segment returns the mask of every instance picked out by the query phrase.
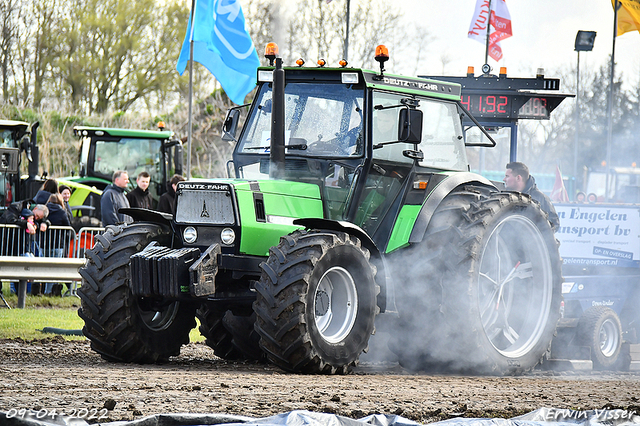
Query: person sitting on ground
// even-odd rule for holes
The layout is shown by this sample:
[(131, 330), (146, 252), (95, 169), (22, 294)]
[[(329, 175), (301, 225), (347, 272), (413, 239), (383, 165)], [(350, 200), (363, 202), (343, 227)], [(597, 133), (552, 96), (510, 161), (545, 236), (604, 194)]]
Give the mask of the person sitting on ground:
[(537, 188), (534, 177), (530, 175), (528, 167), (523, 162), (511, 162), (506, 165), (506, 170), (504, 180), (506, 189), (512, 191), (517, 191), (531, 196), (531, 198), (539, 203), (541, 209), (548, 214), (548, 219), (554, 231), (558, 229), (559, 225), (559, 218), (551, 201), (544, 193)]
[(131, 207), (135, 208), (139, 208), (152, 209), (152, 205), (153, 201), (152, 196), (148, 189), (150, 184), (150, 175), (147, 171), (142, 171), (138, 176), (136, 181), (137, 183), (137, 187), (126, 195), (127, 198)]
[(122, 170), (118, 170), (114, 172), (111, 185), (107, 186), (101, 197), (101, 211), (102, 221), (104, 226), (113, 225), (120, 223), (128, 223), (132, 222), (132, 218), (127, 215), (119, 213), (119, 208), (126, 208), (130, 207), (129, 202), (125, 195), (125, 190), (129, 182), (128, 172)]
[(36, 204), (46, 204), (51, 194), (58, 193), (58, 182), (54, 179), (47, 179), (44, 183), (41, 188), (36, 194), (33, 200)]
[(174, 214), (175, 206), (175, 197), (178, 183), (186, 180), (182, 175), (175, 174), (167, 184), (167, 191), (160, 197), (158, 205), (158, 211), (167, 213)]

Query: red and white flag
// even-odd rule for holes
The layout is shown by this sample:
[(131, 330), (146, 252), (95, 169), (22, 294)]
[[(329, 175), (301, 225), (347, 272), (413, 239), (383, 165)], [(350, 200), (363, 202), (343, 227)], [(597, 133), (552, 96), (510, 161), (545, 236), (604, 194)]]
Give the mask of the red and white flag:
[[(502, 51), (500, 45), (500, 41), (512, 36), (511, 19), (505, 0), (477, 0), (476, 7), (467, 36), (486, 45), (487, 29), (487, 25), (493, 27), (489, 33), (489, 54), (493, 60), (499, 61), (502, 57)], [(488, 10), (491, 2), (491, 12)]]
[(553, 189), (551, 193), (551, 200), (557, 202), (569, 202), (568, 194), (564, 184), (560, 170), (558, 165), (556, 165), (556, 176), (554, 185)]

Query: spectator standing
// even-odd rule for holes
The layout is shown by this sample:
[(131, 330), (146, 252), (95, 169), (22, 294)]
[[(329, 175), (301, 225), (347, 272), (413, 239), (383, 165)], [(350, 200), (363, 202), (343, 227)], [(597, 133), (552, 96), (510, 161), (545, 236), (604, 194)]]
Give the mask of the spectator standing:
[(65, 185), (60, 185), (59, 187), (59, 191), (62, 196), (64, 203), (64, 207), (70, 222), (71, 223), (73, 216), (72, 211), (69, 204), (69, 200), (71, 196), (71, 190), (69, 186)]
[(58, 193), (58, 182), (54, 179), (47, 179), (44, 183), (42, 187), (37, 193), (33, 199), (36, 204), (43, 204), (43, 205), (47, 203), (51, 194)]
[[(56, 193), (51, 195), (46, 206), (49, 211), (48, 219), (52, 226), (70, 226), (70, 222), (64, 207), (64, 201), (61, 194)], [(48, 235), (48, 243), (45, 248), (46, 254), (50, 257), (60, 258), (65, 257), (64, 255), (68, 240), (69, 235), (67, 230), (51, 230)], [(45, 283), (44, 295), (61, 295), (62, 284), (56, 283)]]
[(130, 207), (129, 203), (124, 191), (129, 182), (128, 172), (121, 170), (116, 170), (113, 175), (112, 184), (108, 185), (101, 197), (101, 209), (102, 221), (104, 226), (113, 225), (120, 223), (133, 222), (130, 216), (117, 212), (121, 208), (126, 208)]
[(175, 198), (177, 187), (178, 182), (187, 180), (182, 176), (177, 174), (172, 176), (171, 180), (167, 184), (167, 191), (160, 197), (158, 205), (158, 211), (173, 214), (175, 209)]
[(512, 191), (517, 191), (531, 196), (531, 198), (539, 203), (541, 209), (548, 214), (548, 219), (555, 232), (559, 226), (559, 218), (551, 201), (544, 193), (537, 188), (534, 177), (530, 175), (528, 167), (523, 162), (511, 162), (506, 165), (506, 170), (504, 180), (506, 189)]
[(130, 207), (138, 208), (153, 209), (153, 204), (152, 206), (153, 201), (152, 197), (148, 189), (150, 184), (150, 175), (147, 171), (142, 171), (138, 176), (136, 181), (137, 187), (126, 195), (130, 205)]
[[(34, 207), (30, 211), (29, 206), (32, 200), (25, 200), (11, 203), (0, 218), (0, 223), (16, 225), (24, 230), (28, 234), (21, 244), (10, 244), (8, 252), (12, 255), (29, 256), (33, 257), (42, 255), (42, 251), (38, 243), (38, 232), (44, 232), (48, 229), (49, 223), (47, 219), (48, 213), (48, 209), (45, 205), (39, 204)], [(28, 283), (32, 295), (36, 295), (40, 293), (40, 283), (35, 283), (32, 285)], [(16, 289), (15, 284), (11, 282), (11, 291), (15, 293)]]

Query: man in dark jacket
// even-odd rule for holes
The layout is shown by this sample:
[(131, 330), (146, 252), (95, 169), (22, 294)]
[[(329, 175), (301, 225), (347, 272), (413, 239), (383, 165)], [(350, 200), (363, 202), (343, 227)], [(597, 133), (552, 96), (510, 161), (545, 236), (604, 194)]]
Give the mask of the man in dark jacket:
[(177, 174), (172, 176), (171, 180), (167, 184), (167, 191), (160, 197), (158, 205), (158, 211), (173, 214), (175, 207), (175, 196), (178, 182), (186, 180), (183, 176)]
[(137, 180), (137, 187), (126, 195), (130, 205), (130, 207), (138, 208), (153, 209), (153, 200), (148, 188), (150, 184), (150, 175), (147, 171), (143, 171), (138, 175)]
[(0, 218), (0, 223), (5, 224), (13, 224), (27, 230), (27, 219), (23, 214), (24, 211), (28, 211), (34, 216), (35, 222), (40, 231), (43, 232), (47, 230), (50, 224), (47, 218), (49, 211), (46, 205), (38, 204), (30, 211), (29, 208), (32, 203), (32, 200), (25, 200), (11, 203)]
[(113, 175), (112, 184), (105, 189), (101, 197), (101, 211), (103, 226), (112, 225), (125, 222), (132, 222), (132, 217), (117, 212), (121, 208), (126, 208), (130, 207), (129, 203), (125, 195), (124, 191), (129, 182), (128, 173), (122, 170), (116, 170)]
[(559, 226), (559, 218), (551, 201), (544, 193), (537, 188), (534, 177), (530, 175), (528, 167), (524, 163), (518, 162), (511, 162), (506, 165), (506, 170), (504, 180), (506, 189), (512, 191), (517, 191), (531, 196), (531, 198), (539, 203), (542, 210), (548, 214), (548, 219), (551, 224), (553, 230), (556, 231)]

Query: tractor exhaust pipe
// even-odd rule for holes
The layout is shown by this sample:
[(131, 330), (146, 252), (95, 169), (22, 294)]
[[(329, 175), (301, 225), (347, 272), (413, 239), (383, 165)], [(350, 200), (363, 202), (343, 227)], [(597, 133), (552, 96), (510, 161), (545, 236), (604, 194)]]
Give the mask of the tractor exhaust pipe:
[(28, 167), (28, 171), (29, 179), (33, 180), (37, 178), (39, 171), (39, 151), (37, 143), (37, 130), (39, 126), (39, 122), (36, 121), (31, 125), (30, 130), (30, 154), (31, 158)]
[(275, 68), (273, 72), (272, 105), (272, 113), (270, 151), (270, 178), (275, 179), (280, 179), (284, 177), (285, 147), (285, 73), (282, 67), (282, 58), (275, 58)]

